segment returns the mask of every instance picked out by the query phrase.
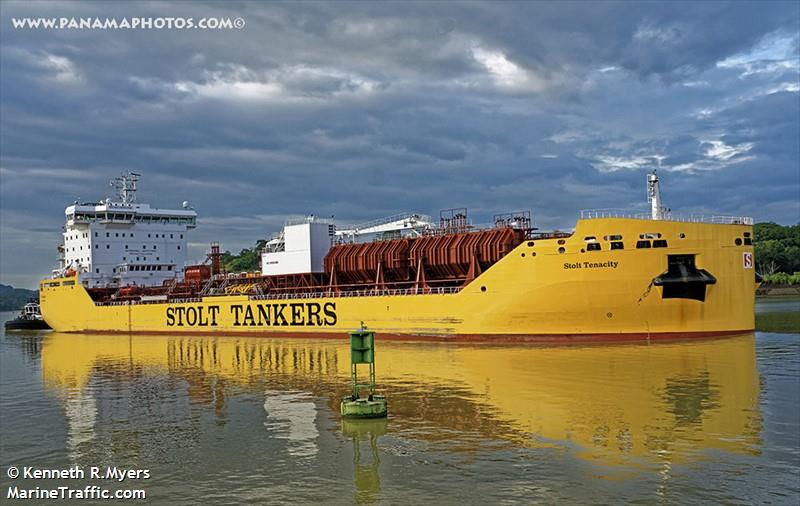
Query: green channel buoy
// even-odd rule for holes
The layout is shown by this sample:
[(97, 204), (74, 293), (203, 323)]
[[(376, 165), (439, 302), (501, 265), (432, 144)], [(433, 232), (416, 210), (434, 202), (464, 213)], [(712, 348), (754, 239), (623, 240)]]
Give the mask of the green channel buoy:
[[(388, 412), (387, 401), (384, 395), (375, 394), (375, 366), (374, 362), (375, 356), (375, 333), (367, 330), (362, 321), (361, 328), (350, 333), (352, 395), (343, 399), (340, 406), (341, 416), (347, 418), (381, 418), (386, 417)], [(369, 364), (369, 378), (368, 383), (359, 383), (357, 372), (359, 364)], [(367, 397), (361, 397), (361, 392), (365, 389), (369, 391)]]

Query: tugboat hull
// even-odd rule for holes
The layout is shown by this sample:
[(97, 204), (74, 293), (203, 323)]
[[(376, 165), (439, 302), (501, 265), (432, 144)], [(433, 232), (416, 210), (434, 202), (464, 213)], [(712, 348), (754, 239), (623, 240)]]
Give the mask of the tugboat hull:
[(52, 328), (43, 320), (34, 320), (18, 318), (5, 322), (5, 330), (48, 330)]

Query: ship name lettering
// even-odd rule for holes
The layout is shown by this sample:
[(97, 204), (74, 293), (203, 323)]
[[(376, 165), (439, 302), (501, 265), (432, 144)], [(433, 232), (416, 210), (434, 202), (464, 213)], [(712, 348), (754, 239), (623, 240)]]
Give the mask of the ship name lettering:
[(210, 306), (206, 307), (200, 306), (191, 306), (187, 307), (166, 307), (167, 326), (217, 326), (216, 318), (220, 310), (219, 306)]
[[(283, 314), (284, 309), (288, 306), (285, 304), (273, 304), (274, 312), (274, 325), (287, 326), (288, 322)], [(282, 323), (278, 323), (278, 319), (280, 319)]]
[(565, 262), (563, 265), (563, 269), (567, 270), (570, 269), (591, 269), (604, 268), (617, 269), (619, 262), (617, 261), (593, 262), (583, 261), (585, 262), (573, 262), (575, 263)]
[(291, 311), (291, 325), (294, 326), (300, 325), (304, 325), (303, 310), (305, 304), (299, 303), (290, 303)]
[[(256, 304), (252, 305), (234, 304), (230, 306), (234, 326), (256, 327), (261, 326), (330, 326), (335, 325), (337, 321), (336, 306), (334, 302), (329, 302), (322, 304), (314, 302), (306, 303), (276, 304)], [(172, 326), (176, 316), (168, 312), (168, 325)], [(183, 320), (179, 320), (178, 325), (182, 325)], [(216, 320), (211, 324), (216, 326)], [(216, 312), (212, 315), (216, 318)], [(188, 324), (193, 325), (190, 321)]]

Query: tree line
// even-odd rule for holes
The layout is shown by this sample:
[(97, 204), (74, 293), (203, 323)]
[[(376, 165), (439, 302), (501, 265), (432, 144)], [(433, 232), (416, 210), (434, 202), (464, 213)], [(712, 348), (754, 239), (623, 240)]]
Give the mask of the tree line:
[(754, 227), (754, 242), (756, 269), (764, 278), (765, 282), (776, 284), (800, 284), (800, 224), (784, 226), (771, 222), (757, 223)]

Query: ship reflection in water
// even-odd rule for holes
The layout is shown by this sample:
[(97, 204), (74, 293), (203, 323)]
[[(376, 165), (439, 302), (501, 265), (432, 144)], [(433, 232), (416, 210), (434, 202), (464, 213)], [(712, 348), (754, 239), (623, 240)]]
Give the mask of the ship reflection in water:
[[(404, 484), (445, 479), (449, 472), (463, 483), (485, 473), (478, 462), (497, 457), (531, 480), (504, 484), (511, 497), (522, 496), (535, 500), (571, 496), (550, 495), (549, 488), (592, 479), (608, 482), (645, 475), (652, 477), (650, 494), (667, 495), (674, 466), (691, 466), (720, 451), (735, 455), (758, 455), (760, 446), (759, 382), (753, 334), (717, 340), (646, 345), (551, 347), (425, 343), (379, 342), (376, 360), (378, 387), (388, 395), (390, 418), (382, 421), (340, 421), (337, 404), (349, 388), (349, 347), (345, 338), (340, 341), (218, 337), (107, 336), (52, 333), (41, 346), (41, 366), (45, 387), (62, 399), (67, 421), (67, 448), (71, 461), (129, 461), (170, 464), (203, 461), (212, 469), (224, 470), (225, 480), (238, 485), (229, 489), (217, 483), (208, 490), (239, 499), (289, 493), (304, 468), (309, 472), (307, 487), (326, 488), (333, 497), (351, 496), (359, 503), (371, 503), (401, 492)], [(409, 492), (398, 496), (410, 501), (425, 500)], [(459, 497), (458, 484), (440, 486), (454, 488), (451, 498)]]

